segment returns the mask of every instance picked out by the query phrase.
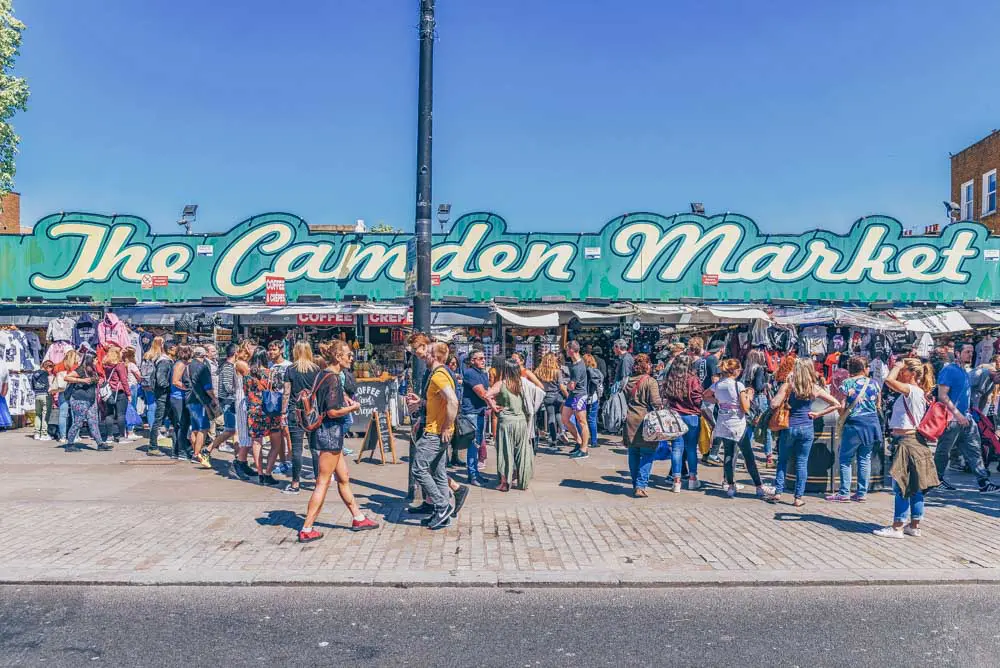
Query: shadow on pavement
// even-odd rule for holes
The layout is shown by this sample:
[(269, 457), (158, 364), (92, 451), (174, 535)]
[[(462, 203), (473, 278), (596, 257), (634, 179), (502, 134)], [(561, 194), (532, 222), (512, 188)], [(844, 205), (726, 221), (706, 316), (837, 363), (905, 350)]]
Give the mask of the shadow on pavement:
[[(608, 484), (591, 481), (583, 481), (571, 479), (565, 479), (559, 483), (559, 486), (574, 489), (582, 489), (595, 491), (615, 495), (620, 495), (631, 496), (631, 490), (630, 486)], [(625, 482), (630, 485), (630, 479)]]
[[(283, 527), (297, 531), (301, 529), (304, 521), (304, 515), (299, 514), (288, 510), (273, 510), (269, 511), (265, 511), (265, 516), (257, 518), (256, 521), (260, 526), (278, 526)], [(346, 527), (330, 524), (325, 522), (317, 521), (313, 526), (331, 529), (345, 529)]]
[(804, 514), (792, 512), (779, 512), (775, 512), (774, 519), (778, 521), (804, 521), (828, 526), (837, 530), (852, 533), (871, 533), (874, 529), (881, 528), (882, 524), (852, 520), (816, 514)]

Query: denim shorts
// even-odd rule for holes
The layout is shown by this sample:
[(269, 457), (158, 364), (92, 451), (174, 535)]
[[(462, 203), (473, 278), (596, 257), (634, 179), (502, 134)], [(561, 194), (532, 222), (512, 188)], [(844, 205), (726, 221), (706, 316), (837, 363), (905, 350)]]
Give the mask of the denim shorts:
[(344, 446), (344, 426), (342, 422), (326, 420), (316, 431), (315, 444), (315, 450), (322, 452), (331, 452), (338, 453), (342, 451)]
[(223, 408), (224, 431), (236, 431), (236, 425), (235, 404), (226, 404)]
[(208, 431), (210, 428), (210, 421), (206, 414), (205, 408), (202, 404), (196, 403), (191, 403), (187, 405), (190, 416), (190, 426), (192, 431)]
[(581, 396), (579, 397), (569, 397), (564, 405), (574, 412), (587, 412), (587, 396)]

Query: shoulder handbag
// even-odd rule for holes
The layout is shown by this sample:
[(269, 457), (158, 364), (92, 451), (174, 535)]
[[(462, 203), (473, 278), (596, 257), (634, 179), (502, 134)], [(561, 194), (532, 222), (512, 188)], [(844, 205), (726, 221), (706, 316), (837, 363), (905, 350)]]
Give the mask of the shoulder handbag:
[[(773, 431), (781, 431), (789, 428), (790, 416), (790, 408), (787, 393), (783, 402), (778, 406), (772, 409), (768, 424), (768, 428)], [(791, 392), (790, 387), (788, 392)]]
[(948, 425), (950, 416), (948, 410), (941, 401), (934, 401), (929, 404), (923, 417), (918, 424), (909, 408), (907, 398), (904, 394), (904, 408), (912, 423), (916, 425), (918, 439), (927, 446), (936, 443)]
[(262, 405), (265, 415), (272, 417), (276, 417), (281, 415), (282, 409), (283, 391), (278, 391), (273, 389), (274, 372), (269, 373), (268, 388), (262, 392)]
[[(648, 442), (671, 441), (681, 437), (688, 432), (688, 425), (682, 420), (677, 412), (668, 407), (650, 410), (647, 406), (647, 412), (643, 419), (642, 430), (643, 439)], [(647, 380), (652, 380), (647, 376)]]

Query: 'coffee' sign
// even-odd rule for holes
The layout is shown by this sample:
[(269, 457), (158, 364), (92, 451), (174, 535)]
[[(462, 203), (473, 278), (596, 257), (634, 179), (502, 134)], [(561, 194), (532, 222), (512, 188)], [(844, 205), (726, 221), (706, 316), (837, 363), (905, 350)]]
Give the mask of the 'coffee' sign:
[(355, 316), (351, 314), (339, 313), (299, 313), (296, 318), (298, 325), (324, 326), (353, 326), (355, 322)]
[(280, 276), (267, 276), (265, 284), (265, 304), (269, 306), (284, 306), (287, 302), (286, 286), (284, 277)]

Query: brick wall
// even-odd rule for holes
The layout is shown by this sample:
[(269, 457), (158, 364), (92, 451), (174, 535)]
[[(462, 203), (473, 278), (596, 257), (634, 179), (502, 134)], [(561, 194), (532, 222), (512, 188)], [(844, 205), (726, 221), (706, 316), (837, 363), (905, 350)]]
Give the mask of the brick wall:
[(961, 185), (973, 180), (973, 220), (981, 221), (990, 228), (993, 234), (1000, 234), (1000, 214), (995, 213), (984, 216), (982, 212), (983, 196), (983, 175), (994, 169), (1000, 173), (1000, 131), (994, 131), (990, 135), (951, 157), (951, 200), (961, 205)]
[(12, 192), (5, 196), (0, 202), (0, 234), (20, 234), (20, 194)]

